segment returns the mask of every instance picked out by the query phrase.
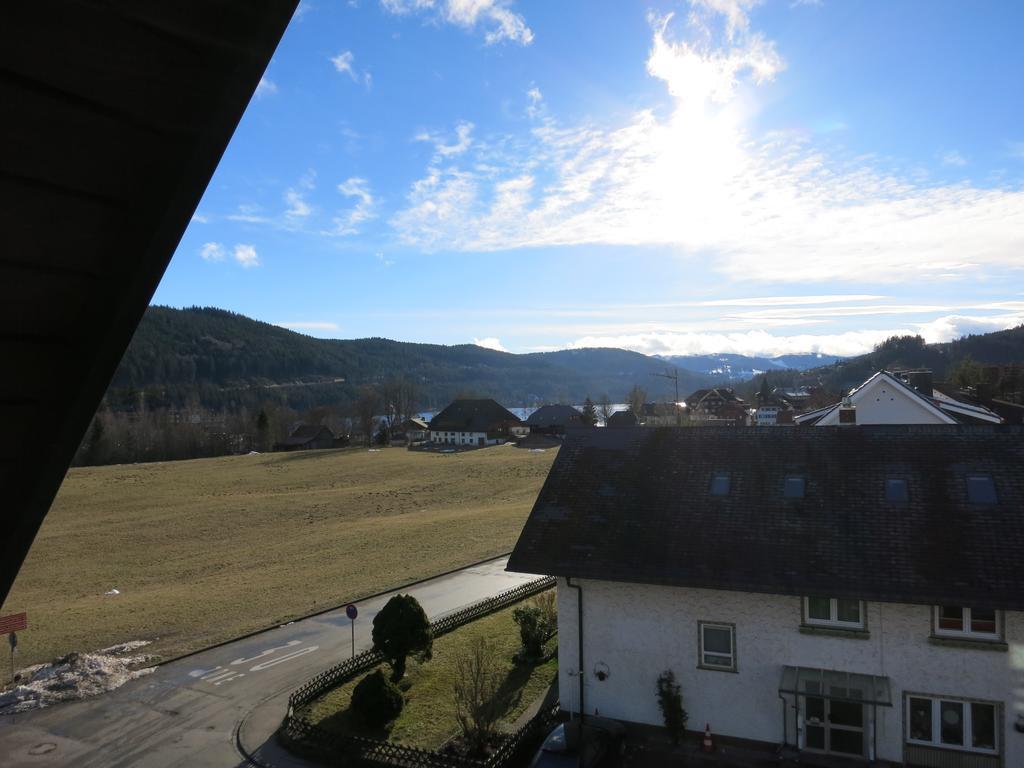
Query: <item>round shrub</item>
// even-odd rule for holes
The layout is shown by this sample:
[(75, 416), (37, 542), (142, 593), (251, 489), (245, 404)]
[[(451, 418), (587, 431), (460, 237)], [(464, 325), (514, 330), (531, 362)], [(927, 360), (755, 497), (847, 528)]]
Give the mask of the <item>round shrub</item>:
[(364, 724), (371, 727), (379, 727), (395, 719), (401, 712), (404, 702), (401, 692), (397, 686), (391, 682), (380, 668), (363, 678), (356, 686), (352, 693), (351, 707)]

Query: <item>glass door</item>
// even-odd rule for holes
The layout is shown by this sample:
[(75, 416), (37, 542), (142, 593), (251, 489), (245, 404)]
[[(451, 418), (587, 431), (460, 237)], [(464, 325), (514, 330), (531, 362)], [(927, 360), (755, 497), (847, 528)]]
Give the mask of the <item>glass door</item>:
[(805, 729), (805, 748), (809, 750), (846, 755), (864, 756), (864, 709), (862, 704), (813, 696), (807, 696), (804, 701)]

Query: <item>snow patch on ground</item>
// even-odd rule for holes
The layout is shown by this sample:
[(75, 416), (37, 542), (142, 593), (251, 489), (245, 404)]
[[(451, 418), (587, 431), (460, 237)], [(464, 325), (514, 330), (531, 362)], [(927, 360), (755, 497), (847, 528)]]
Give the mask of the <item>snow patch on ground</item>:
[(154, 666), (139, 668), (155, 657), (135, 652), (151, 643), (149, 641), (130, 641), (89, 653), (72, 653), (48, 663), (31, 666), (19, 671), (15, 686), (0, 693), (0, 714), (11, 714), (48, 706), (58, 702), (82, 699), (114, 690), (129, 681), (148, 674), (155, 670)]

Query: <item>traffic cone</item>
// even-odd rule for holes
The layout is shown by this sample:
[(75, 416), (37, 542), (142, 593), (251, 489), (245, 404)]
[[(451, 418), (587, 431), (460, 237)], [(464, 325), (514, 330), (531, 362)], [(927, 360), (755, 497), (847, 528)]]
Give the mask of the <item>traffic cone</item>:
[(707, 722), (703, 739), (702, 748), (703, 752), (709, 753), (714, 751), (714, 746), (709, 724)]

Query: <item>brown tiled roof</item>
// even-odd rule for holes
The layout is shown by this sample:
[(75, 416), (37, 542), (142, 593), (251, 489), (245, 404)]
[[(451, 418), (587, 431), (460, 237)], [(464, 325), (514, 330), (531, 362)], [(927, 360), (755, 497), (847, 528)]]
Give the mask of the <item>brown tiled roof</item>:
[[(797, 595), (825, 595), (895, 602), (964, 604), (1024, 611), (1024, 428), (1004, 426), (885, 426), (790, 429), (735, 428), (598, 430), (572, 434), (563, 445), (509, 561), (509, 570), (619, 581)], [(971, 504), (966, 496), (966, 475), (976, 472), (993, 476), (999, 502), (991, 505)], [(886, 501), (885, 480), (900, 476), (908, 482), (909, 502)], [(782, 498), (786, 476), (804, 476), (807, 490), (802, 500)], [(730, 492), (723, 497), (709, 494), (713, 473), (730, 474)]]
[(279, 444), (288, 446), (303, 445), (308, 443), (321, 436), (321, 432), (326, 432), (328, 437), (333, 440), (335, 436), (328, 427), (321, 425), (301, 425), (292, 432), (290, 436)]

